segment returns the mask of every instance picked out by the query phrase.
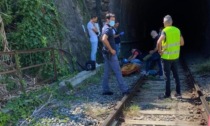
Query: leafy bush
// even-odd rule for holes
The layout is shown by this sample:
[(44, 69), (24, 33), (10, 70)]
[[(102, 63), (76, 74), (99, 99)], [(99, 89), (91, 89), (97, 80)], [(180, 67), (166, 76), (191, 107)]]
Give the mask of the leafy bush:
[(3, 1), (0, 5), (2, 16), (5, 23), (5, 27), (8, 34), (9, 45), (12, 50), (24, 50), (28, 49), (41, 48), (49, 46), (49, 44), (58, 42), (61, 36), (60, 31), (61, 33), (61, 26), (57, 11), (53, 2), (54, 1), (46, 0), (32, 0), (34, 1), (21, 0), (15, 1), (17, 0), (3, 0)]
[[(26, 50), (40, 48), (51, 47), (53, 46), (57, 48), (60, 44), (60, 40), (61, 40), (65, 31), (60, 21), (58, 13), (54, 4), (54, 0), (16, 0), (1, 0), (0, 5), (0, 13), (3, 19), (5, 25), (5, 29), (7, 36), (9, 47), (12, 50)], [(35, 64), (42, 63), (47, 60), (51, 58), (50, 54), (48, 53), (40, 53), (32, 55), (31, 54), (27, 55), (19, 55), (20, 65), (21, 67), (26, 66), (34, 65)], [(63, 64), (56, 63), (58, 69), (59, 75), (68, 75), (69, 74), (68, 69), (65, 68), (68, 66), (63, 66)], [(47, 66), (43, 69), (48, 71), (42, 74), (46, 74), (51, 75), (54, 74), (48, 72), (53, 72), (53, 68), (51, 64), (51, 66)], [(0, 44), (0, 50), (3, 50), (2, 44)], [(59, 57), (57, 54), (56, 58), (59, 59)], [(62, 73), (60, 74), (60, 72), (64, 72)]]

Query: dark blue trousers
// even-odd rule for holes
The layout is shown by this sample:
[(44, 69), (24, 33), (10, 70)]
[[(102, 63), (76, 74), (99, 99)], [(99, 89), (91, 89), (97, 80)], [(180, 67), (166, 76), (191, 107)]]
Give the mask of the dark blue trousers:
[(180, 82), (178, 74), (178, 59), (174, 60), (168, 60), (162, 59), (163, 67), (165, 78), (165, 85), (166, 83), (165, 88), (166, 89), (165, 94), (166, 96), (170, 96), (171, 94), (171, 90), (170, 88), (171, 84), (170, 80), (171, 82), (170, 75), (170, 71), (172, 71), (174, 79), (175, 79), (176, 87), (176, 92), (177, 94), (181, 94), (180, 87)]
[(153, 53), (151, 57), (146, 61), (146, 72), (148, 72), (150, 70), (151, 66), (151, 64), (157, 62), (157, 63), (159, 70), (158, 72), (159, 76), (162, 76), (163, 74), (161, 60), (160, 56), (158, 52), (154, 52), (156, 53)]

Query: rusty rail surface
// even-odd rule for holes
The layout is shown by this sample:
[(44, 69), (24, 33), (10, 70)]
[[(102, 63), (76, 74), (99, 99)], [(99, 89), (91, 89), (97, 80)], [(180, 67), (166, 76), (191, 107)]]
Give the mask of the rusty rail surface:
[(129, 95), (125, 95), (121, 100), (121, 101), (118, 102), (114, 109), (108, 117), (107, 119), (106, 117), (106, 119), (102, 125), (103, 126), (109, 126), (113, 124), (119, 115), (122, 111), (122, 110), (127, 103), (132, 99), (135, 94), (135, 92), (137, 92), (140, 86), (145, 80), (144, 76), (143, 78), (142, 76), (139, 80), (138, 79), (136, 83), (135, 81), (133, 88), (131, 89), (131, 93)]
[(205, 114), (206, 112), (205, 116), (205, 120), (209, 120), (208, 119), (210, 116), (210, 108), (207, 101), (206, 102), (206, 98), (203, 94), (198, 84), (198, 82), (197, 84), (188, 66), (187, 67), (187, 63), (182, 59), (182, 63), (184, 70), (186, 70), (187, 73), (193, 87), (194, 87), (194, 91), (196, 92), (200, 99), (202, 103), (203, 108), (205, 109)]

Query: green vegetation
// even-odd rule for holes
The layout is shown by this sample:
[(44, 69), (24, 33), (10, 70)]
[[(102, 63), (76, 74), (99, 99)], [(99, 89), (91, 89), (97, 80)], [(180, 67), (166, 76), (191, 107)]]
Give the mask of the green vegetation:
[[(67, 89), (68, 87), (69, 92), (68, 94), (64, 93), (60, 89), (60, 88), (57, 83), (50, 85), (45, 86), (40, 89), (36, 90), (38, 91), (28, 92), (26, 93), (21, 95), (20, 97), (10, 100), (0, 112), (0, 126), (9, 125), (17, 125), (18, 121), (22, 120), (20, 119), (26, 120), (30, 122), (30, 124), (39, 125), (39, 122), (42, 121), (46, 122), (48, 120), (41, 120), (37, 121), (33, 116), (31, 116), (34, 111), (38, 109), (42, 106), (47, 103), (50, 103), (51, 100), (56, 100), (57, 102), (61, 102), (65, 103), (66, 101), (66, 108), (71, 107), (71, 105), (69, 105), (69, 101), (72, 100), (81, 99), (74, 96), (73, 97), (74, 92), (71, 83), (65, 82)], [(91, 84), (96, 83), (100, 81), (103, 70), (101, 67), (98, 71), (97, 69), (97, 74), (94, 76), (86, 80), (79, 86), (76, 88), (82, 89)], [(98, 116), (104, 113), (107, 113), (103, 110), (95, 110), (93, 111), (87, 108), (87, 112), (91, 112), (90, 111), (94, 112), (94, 115)], [(69, 121), (65, 119), (67, 117), (64, 115), (56, 115), (58, 113), (56, 108), (53, 108), (55, 112), (55, 117), (60, 119), (64, 121)], [(13, 83), (12, 81), (11, 84)]]
[(85, 108), (85, 112), (88, 116), (89, 115), (94, 118), (99, 118), (99, 117), (104, 115), (108, 115), (108, 113), (112, 110), (108, 110), (105, 108), (101, 109), (103, 108), (97, 108), (90, 105), (86, 105)]
[(199, 74), (203, 74), (210, 73), (210, 59), (207, 60), (203, 63), (199, 64), (196, 68), (196, 72), (201, 73)]
[(77, 0), (76, 3), (77, 4), (78, 4), (79, 9), (80, 7), (82, 18), (83, 16), (83, 20), (85, 24), (89, 21), (90, 17), (90, 14), (89, 16), (87, 8), (84, 2), (84, 0)]
[[(62, 25), (56, 8), (53, 0), (34, 0), (30, 1), (26, 0), (1, 0), (0, 5), (0, 14), (2, 17), (5, 25), (5, 29), (7, 36), (10, 51), (11, 50), (25, 50), (41, 48), (50, 47), (54, 46), (59, 48), (60, 42), (62, 39), (65, 31)], [(36, 63), (42, 63), (47, 60), (49, 62), (51, 57), (49, 52), (45, 53), (41, 52), (39, 53), (26, 55), (19, 55), (20, 66), (28, 66), (33, 65)], [(58, 75), (67, 75), (69, 74), (67, 66), (60, 63), (60, 57), (56, 51), (55, 53), (57, 60), (56, 64), (58, 69)], [(45, 66), (43, 71), (48, 70), (48, 77), (52, 75), (49, 71), (53, 71), (52, 65), (50, 66)], [(3, 50), (2, 44), (0, 44), (0, 50)]]
[(7, 91), (11, 91), (17, 89), (18, 87), (16, 83), (16, 80), (15, 79), (8, 76), (2, 76), (0, 80), (0, 84), (5, 84), (6, 86)]
[[(7, 36), (8, 44), (10, 50), (29, 50), (33, 49), (51, 47), (60, 48), (61, 43), (60, 42), (63, 38), (65, 30), (61, 23), (60, 17), (54, 4), (54, 0), (1, 0), (0, 5), (0, 14), (3, 19), (5, 31)], [(3, 107), (0, 112), (0, 126), (11, 125), (17, 125), (17, 122), (23, 119), (31, 122), (35, 121), (31, 117), (33, 111), (40, 107), (42, 105), (47, 103), (51, 99), (62, 100), (62, 102), (66, 102), (70, 100), (75, 99), (71, 94), (67, 95), (65, 93), (61, 95), (58, 84), (54, 84), (52, 85), (43, 87), (36, 91), (30, 92), (27, 91), (16, 98), (9, 100)], [(37, 77), (41, 80), (54, 76), (54, 69), (52, 64), (48, 64), (43, 67), (35, 68), (19, 71), (18, 75), (5, 75), (1, 76), (0, 80), (0, 84), (5, 84), (7, 91), (11, 91), (20, 88), (17, 86), (22, 86), (24, 89), (26, 85), (27, 87), (27, 82), (24, 77), (22, 79), (22, 75), (30, 75), (28, 79), (32, 79)], [(16, 67), (20, 68), (43, 63), (48, 62), (52, 63), (52, 53), (48, 52), (44, 52), (25, 54), (18, 54), (14, 57), (10, 56), (15, 59)], [(70, 68), (68, 59), (64, 56), (58, 51), (54, 51), (55, 57), (55, 61), (57, 69), (58, 80), (75, 75), (76, 71), (76, 57), (71, 58), (73, 65), (72, 65), (74, 72), (70, 73)], [(88, 12), (84, 10), (85, 6), (82, 0), (78, 0), (80, 1), (76, 1), (79, 7), (83, 8), (82, 15), (85, 21), (89, 19), (87, 13)], [(100, 81), (99, 73), (95, 77), (87, 80), (85, 83), (94, 83)], [(66, 83), (67, 89), (72, 91), (73, 88), (70, 83)], [(4, 50), (2, 44), (0, 44), (0, 51)], [(0, 66), (2, 71), (5, 71), (5, 66)], [(2, 36), (0, 34), (0, 41), (2, 40)]]
[[(59, 87), (57, 83), (50, 86), (46, 86), (38, 90), (33, 92), (28, 92), (25, 96), (24, 94), (17, 98), (15, 98), (9, 101), (8, 102), (2, 110), (1, 108), (0, 115), (0, 126), (9, 125), (17, 125), (17, 123), (20, 119), (29, 120), (31, 121), (29, 122), (33, 122), (33, 120), (31, 116), (33, 111), (36, 109), (34, 108), (40, 108), (40, 106), (47, 103), (48, 101), (50, 104), (50, 100), (55, 99), (59, 101), (60, 99), (63, 102), (76, 99), (71, 95), (73, 94), (65, 95), (60, 95), (60, 93), (58, 87)], [(72, 90), (72, 87), (68, 87), (71, 88), (68, 90)], [(70, 106), (69, 104), (68, 106)]]
[[(74, 96), (73, 95), (73, 88), (71, 84), (72, 83), (65, 82), (66, 86), (70, 92), (70, 94), (62, 93), (62, 90), (59, 89), (58, 83), (52, 84), (53, 85), (48, 85), (36, 91), (26, 93), (17, 98), (10, 100), (0, 112), (0, 126), (9, 125), (17, 125), (18, 121), (22, 120), (20, 119), (26, 120), (30, 122), (30, 124), (39, 125), (37, 121), (31, 116), (34, 110), (38, 108), (38, 109), (42, 107), (39, 106), (42, 106), (47, 103), (51, 100), (55, 100), (59, 102), (66, 102), (67, 108), (71, 106), (70, 104), (69, 106), (69, 101), (72, 100), (81, 99)], [(76, 88), (82, 89), (91, 84), (96, 83), (100, 81), (103, 70), (104, 69), (100, 68), (95, 76), (92, 77), (83, 82), (83, 84), (82, 85)], [(87, 108), (87, 112), (93, 112), (96, 117), (102, 115), (100, 114), (106, 113), (105, 110), (91, 110)], [(54, 108), (55, 112), (55, 118), (58, 118), (62, 120), (67, 121), (65, 115), (56, 115), (56, 113), (58, 113), (56, 108)], [(41, 121), (47, 122), (43, 120), (42, 120), (38, 120)]]
[(123, 113), (125, 114), (123, 115), (132, 116), (137, 116), (140, 110), (140, 107), (137, 105), (134, 104), (129, 107), (125, 109)]
[(52, 43), (56, 44), (61, 38), (62, 29), (61, 31), (62, 26), (60, 22), (59, 17), (54, 4), (52, 0), (32, 0), (34, 1), (21, 0), (15, 1), (17, 0), (2, 0), (0, 6), (0, 12), (2, 16), (5, 26), (7, 33), (7, 38), (9, 42), (9, 47), (13, 50), (25, 50), (30, 49), (47, 47)]

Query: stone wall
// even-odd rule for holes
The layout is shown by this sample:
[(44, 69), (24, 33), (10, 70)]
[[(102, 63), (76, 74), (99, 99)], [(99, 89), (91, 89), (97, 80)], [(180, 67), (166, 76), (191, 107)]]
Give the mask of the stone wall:
[[(143, 10), (145, 9), (145, 4), (146, 0), (137, 2), (132, 2), (129, 0), (56, 0), (57, 6), (62, 18), (63, 23), (66, 28), (66, 33), (64, 38), (62, 42), (62, 46), (65, 50), (70, 52), (81, 64), (85, 64), (85, 63), (90, 57), (90, 46), (89, 39), (87, 35), (87, 30), (85, 34), (82, 26), (86, 27), (86, 25), (88, 22), (91, 14), (96, 14), (99, 18), (99, 22), (101, 29), (105, 20), (105, 14), (108, 12), (112, 12), (116, 14), (116, 20), (120, 22), (119, 30), (125, 32), (125, 34), (122, 38), (123, 41), (135, 40), (139, 38), (144, 38), (149, 35), (144, 33), (146, 33), (147, 23), (145, 20), (145, 14)], [(210, 5), (210, 1), (208, 1), (208, 19), (205, 33), (205, 45), (203, 45), (207, 53), (209, 52), (210, 42), (210, 36), (209, 38), (210, 30), (210, 22), (209, 24), (210, 18)], [(127, 53), (127, 45), (136, 46), (131, 44), (127, 44), (126, 49), (122, 49)], [(138, 46), (141, 46), (142, 43), (137, 42)], [(138, 10), (138, 13), (136, 13), (132, 10)]]
[(72, 64), (70, 65), (76, 66), (76, 69), (81, 70), (81, 69), (75, 62), (76, 59), (80, 64), (85, 65), (85, 62), (90, 59), (90, 44), (89, 40), (86, 26), (90, 18), (91, 13), (92, 14), (96, 14), (99, 18), (99, 22), (101, 29), (103, 24), (102, 22), (104, 21), (105, 14), (109, 9), (109, 0), (56, 0), (56, 5), (58, 10), (60, 14), (61, 19), (65, 28), (65, 32), (63, 40), (60, 42), (62, 45), (62, 49), (70, 53), (73, 57), (69, 57), (70, 61)]
[[(83, 26), (86, 28), (86, 23), (88, 22), (89, 18), (89, 10), (88, 10), (86, 5), (83, 0), (56, 0), (56, 4), (65, 28), (65, 34), (63, 39), (61, 43), (62, 43), (62, 49), (69, 52), (72, 56), (73, 57), (69, 57), (71, 64), (72, 65), (76, 67), (76, 69), (81, 70), (81, 68), (77, 65), (75, 61), (77, 60), (80, 64), (84, 65), (86, 61), (90, 59), (90, 46), (89, 39), (87, 35), (87, 33), (84, 32)], [(86, 30), (87, 29), (84, 30), (87, 32)]]

